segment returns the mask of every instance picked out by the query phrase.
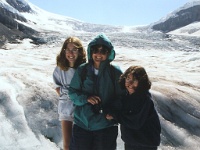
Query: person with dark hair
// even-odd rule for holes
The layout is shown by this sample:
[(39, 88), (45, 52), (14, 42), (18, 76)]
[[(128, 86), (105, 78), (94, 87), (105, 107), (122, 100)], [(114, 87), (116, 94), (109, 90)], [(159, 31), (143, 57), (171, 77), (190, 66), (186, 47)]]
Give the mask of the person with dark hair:
[(87, 51), (88, 62), (78, 67), (71, 82), (69, 90), (69, 95), (71, 99), (75, 104), (74, 119), (73, 135), (72, 140), (70, 146), (70, 150), (116, 150), (116, 141), (118, 134), (118, 128), (117, 124), (115, 120), (107, 120), (105, 116), (109, 111), (111, 104), (115, 101), (115, 97), (118, 97), (122, 92), (118, 80), (122, 72), (118, 67), (110, 64), (115, 58), (115, 53), (114, 48), (111, 42), (105, 34), (100, 34), (89, 43)]
[(65, 150), (69, 150), (69, 146), (71, 138), (72, 133), (73, 119), (73, 114), (74, 108), (73, 103), (70, 99), (68, 93), (68, 91), (69, 85), (74, 74), (76, 68), (81, 64), (86, 62), (86, 53), (84, 48), (79, 38), (75, 37), (70, 37), (65, 40), (60, 52), (57, 56), (57, 65), (53, 73), (53, 79), (56, 86), (56, 92), (57, 92), (59, 96), (58, 111), (59, 115), (59, 119), (61, 122), (62, 127), (63, 143), (63, 149)]
[(157, 150), (157, 148), (160, 144), (160, 139), (161, 127), (158, 115), (154, 107), (154, 103), (153, 103), (151, 95), (149, 91), (151, 87), (151, 83), (146, 72), (144, 68), (140, 66), (131, 66), (120, 76), (119, 83), (123, 89), (127, 89), (127, 93), (121, 97), (121, 99), (113, 104), (113, 111), (111, 114), (107, 114), (106, 117), (109, 121), (114, 119), (117, 120), (120, 124), (121, 133), (121, 137), (125, 144), (125, 150)]

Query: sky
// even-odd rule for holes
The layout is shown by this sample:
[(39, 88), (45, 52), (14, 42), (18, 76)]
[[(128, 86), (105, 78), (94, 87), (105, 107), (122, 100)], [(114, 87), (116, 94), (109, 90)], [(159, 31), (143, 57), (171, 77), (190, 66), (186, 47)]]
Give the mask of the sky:
[(171, 12), (177, 9), (192, 0), (94, 0), (77, 0), (73, 1), (65, 0), (27, 0), (37, 6), (47, 11), (54, 13), (59, 14), (77, 19), (85, 22), (98, 24), (115, 25), (131, 26), (142, 25), (146, 25), (157, 21)]

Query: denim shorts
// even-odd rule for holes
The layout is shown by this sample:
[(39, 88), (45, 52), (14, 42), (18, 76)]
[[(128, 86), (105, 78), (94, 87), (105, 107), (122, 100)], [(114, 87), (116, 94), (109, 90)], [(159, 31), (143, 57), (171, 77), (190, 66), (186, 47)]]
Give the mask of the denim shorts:
[(74, 117), (74, 110), (75, 108), (72, 101), (70, 100), (65, 101), (67, 100), (59, 100), (58, 107), (59, 120), (62, 121), (64, 120), (69, 121), (73, 121)]

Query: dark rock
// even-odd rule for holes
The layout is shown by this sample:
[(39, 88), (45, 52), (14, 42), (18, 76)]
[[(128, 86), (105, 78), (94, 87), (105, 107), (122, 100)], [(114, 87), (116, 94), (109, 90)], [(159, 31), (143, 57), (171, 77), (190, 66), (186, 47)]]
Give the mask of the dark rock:
[(0, 41), (0, 47), (2, 47), (6, 42), (15, 43), (19, 41), (17, 40), (21, 40), (25, 38), (29, 38), (33, 40), (34, 42), (38, 44), (39, 43), (37, 39), (34, 37), (38, 35), (38, 32), (33, 29), (22, 24), (16, 21), (17, 20), (21, 21), (22, 22), (27, 22), (26, 18), (25, 18), (17, 12), (28, 12), (28, 13), (32, 12), (31, 8), (30, 7), (25, 1), (17, 0), (6, 0), (8, 4), (17, 10), (12, 12), (6, 7), (0, 7), (0, 36), (1, 34)]
[(175, 17), (173, 16), (166, 20), (153, 25), (152, 28), (152, 29), (161, 31), (165, 33), (172, 31), (185, 26), (195, 22), (200, 21), (200, 5), (195, 5), (192, 7), (190, 7), (186, 9), (183, 9), (175, 13)]
[(28, 4), (24, 1), (18, 0), (6, 0), (6, 2), (12, 6), (14, 8), (20, 12), (26, 12), (30, 13), (32, 10)]

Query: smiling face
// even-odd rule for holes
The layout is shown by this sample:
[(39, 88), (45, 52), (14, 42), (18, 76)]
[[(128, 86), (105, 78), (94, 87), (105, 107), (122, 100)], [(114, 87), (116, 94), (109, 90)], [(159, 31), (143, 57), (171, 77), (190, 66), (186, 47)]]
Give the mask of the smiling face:
[(138, 82), (139, 83), (137, 79), (134, 78), (132, 74), (128, 74), (126, 78), (125, 79), (125, 86), (127, 90), (129, 93), (129, 94), (133, 94), (136, 90), (138, 86)]
[(108, 56), (109, 52), (108, 54), (108, 51), (101, 46), (102, 47), (97, 48), (93, 50), (92, 51), (92, 58), (94, 62), (94, 66), (97, 70), (99, 67), (101, 62), (106, 60)]
[(78, 57), (78, 50), (74, 45), (73, 43), (68, 43), (66, 49), (65, 50), (65, 54), (66, 58), (69, 62), (69, 66), (72, 67), (74, 67), (74, 65)]

